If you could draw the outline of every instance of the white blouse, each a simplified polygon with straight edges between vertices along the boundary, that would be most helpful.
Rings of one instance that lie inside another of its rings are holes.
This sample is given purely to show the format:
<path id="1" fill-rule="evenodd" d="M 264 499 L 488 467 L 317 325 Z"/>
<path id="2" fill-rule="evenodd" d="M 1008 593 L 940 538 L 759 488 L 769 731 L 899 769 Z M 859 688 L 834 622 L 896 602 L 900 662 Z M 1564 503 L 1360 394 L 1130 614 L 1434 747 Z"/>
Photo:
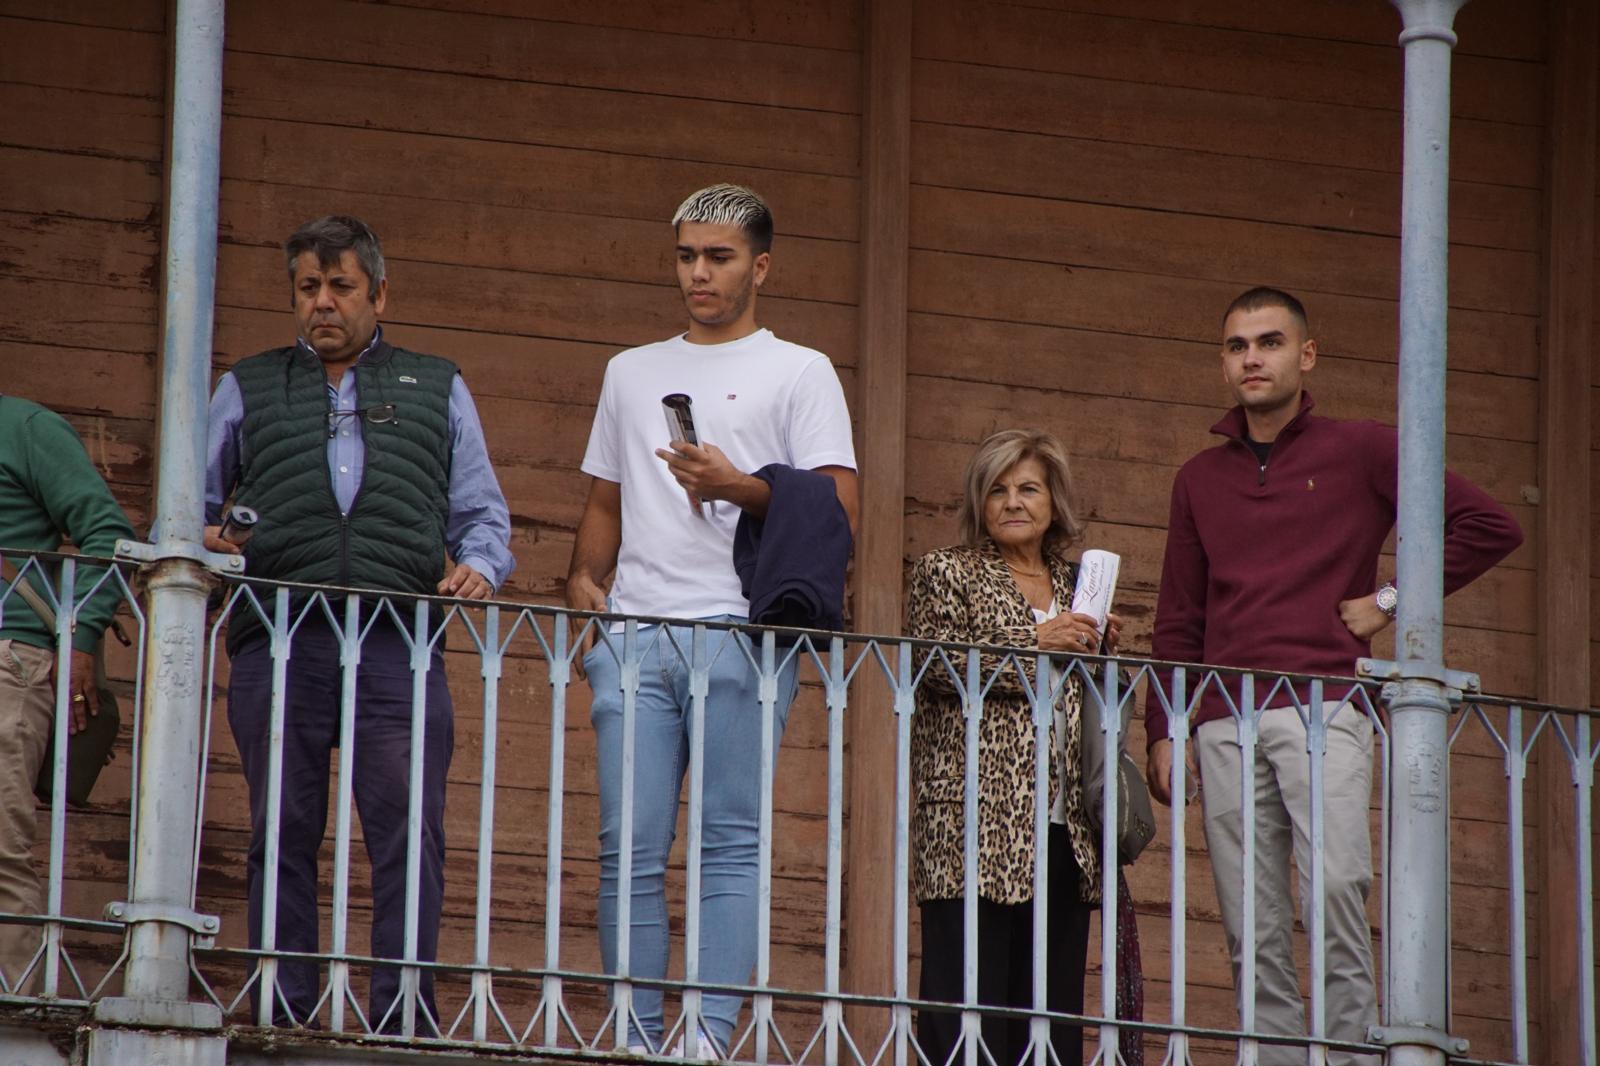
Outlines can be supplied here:
<path id="1" fill-rule="evenodd" d="M 1066 775 L 1064 771 L 1067 725 L 1064 710 L 1059 701 L 1053 709 L 1055 745 L 1054 757 L 1063 770 L 1059 778 L 1065 783 Z M 1050 820 L 1052 824 L 1066 825 L 1065 787 L 1059 790 L 1051 809 Z M 1036 624 L 1042 624 L 1059 615 L 1061 611 L 1058 601 L 1053 597 L 1048 609 L 1043 611 L 1036 608 L 1031 608 Z"/>

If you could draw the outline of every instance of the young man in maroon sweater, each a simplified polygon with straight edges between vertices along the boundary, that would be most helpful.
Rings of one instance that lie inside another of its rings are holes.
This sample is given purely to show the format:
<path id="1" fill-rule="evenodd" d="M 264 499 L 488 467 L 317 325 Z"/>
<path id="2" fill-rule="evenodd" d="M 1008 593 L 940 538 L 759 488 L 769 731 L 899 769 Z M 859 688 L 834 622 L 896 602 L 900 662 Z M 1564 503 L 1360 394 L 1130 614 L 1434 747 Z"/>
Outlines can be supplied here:
<path id="1" fill-rule="evenodd" d="M 1240 295 L 1225 313 L 1221 357 L 1223 377 L 1239 403 L 1211 429 L 1226 440 L 1189 460 L 1175 478 L 1153 644 L 1156 659 L 1308 674 L 1351 676 L 1374 635 L 1391 622 L 1400 591 L 1378 581 L 1378 558 L 1396 514 L 1397 434 L 1390 426 L 1317 417 L 1302 381 L 1318 356 L 1302 304 L 1287 293 L 1260 287 Z M 1256 1027 L 1262 1034 L 1304 1034 L 1304 1011 L 1293 956 L 1289 857 L 1292 849 L 1304 908 L 1310 901 L 1310 795 L 1306 729 L 1289 696 L 1263 678 L 1254 690 L 1267 709 L 1260 714 L 1254 759 L 1256 923 Z M 1324 767 L 1327 1036 L 1361 1042 L 1378 1016 L 1366 904 L 1372 868 L 1369 826 L 1373 733 L 1364 711 L 1339 704 L 1346 692 L 1329 684 L 1321 710 L 1328 725 Z M 1214 683 L 1203 694 L 1191 717 L 1201 774 L 1206 838 L 1243 1014 L 1242 748 L 1238 723 Z M 1447 594 L 1472 581 L 1516 548 L 1523 536 L 1512 517 L 1484 492 L 1456 474 L 1445 475 L 1444 589 Z M 1173 746 L 1161 702 L 1147 700 L 1148 780 L 1155 799 L 1170 804 Z M 1304 1049 L 1262 1045 L 1263 1066 L 1305 1062 Z M 1329 1063 L 1368 1062 L 1370 1057 L 1334 1054 Z M 1203 675 L 1191 670 L 1187 689 L 1191 699 Z M 1233 701 L 1239 702 L 1239 684 L 1229 681 Z"/>

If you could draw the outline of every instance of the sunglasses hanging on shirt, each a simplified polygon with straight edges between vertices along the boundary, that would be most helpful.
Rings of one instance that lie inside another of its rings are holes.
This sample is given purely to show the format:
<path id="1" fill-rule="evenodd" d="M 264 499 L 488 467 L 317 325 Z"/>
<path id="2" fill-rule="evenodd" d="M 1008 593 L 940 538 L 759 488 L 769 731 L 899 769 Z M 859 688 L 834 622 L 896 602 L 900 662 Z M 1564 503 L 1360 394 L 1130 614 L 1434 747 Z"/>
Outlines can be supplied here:
<path id="1" fill-rule="evenodd" d="M 337 427 L 342 419 L 364 420 L 370 424 L 398 424 L 395 405 L 391 403 L 381 403 L 358 409 L 346 410 L 331 410 L 327 412 L 328 436 L 332 439 L 337 433 Z"/>

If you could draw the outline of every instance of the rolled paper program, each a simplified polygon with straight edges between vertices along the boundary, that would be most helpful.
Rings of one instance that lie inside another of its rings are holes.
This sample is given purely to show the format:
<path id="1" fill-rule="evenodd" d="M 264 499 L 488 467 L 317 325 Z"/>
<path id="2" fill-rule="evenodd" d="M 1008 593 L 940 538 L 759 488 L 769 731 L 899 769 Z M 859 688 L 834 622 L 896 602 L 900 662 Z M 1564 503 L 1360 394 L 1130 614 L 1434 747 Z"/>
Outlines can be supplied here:
<path id="1" fill-rule="evenodd" d="M 1109 551 L 1091 549 L 1083 552 L 1080 560 L 1078 577 L 1071 606 L 1071 612 L 1089 615 L 1096 620 L 1096 626 L 1103 636 L 1107 616 L 1113 603 L 1120 566 L 1120 556 Z"/>

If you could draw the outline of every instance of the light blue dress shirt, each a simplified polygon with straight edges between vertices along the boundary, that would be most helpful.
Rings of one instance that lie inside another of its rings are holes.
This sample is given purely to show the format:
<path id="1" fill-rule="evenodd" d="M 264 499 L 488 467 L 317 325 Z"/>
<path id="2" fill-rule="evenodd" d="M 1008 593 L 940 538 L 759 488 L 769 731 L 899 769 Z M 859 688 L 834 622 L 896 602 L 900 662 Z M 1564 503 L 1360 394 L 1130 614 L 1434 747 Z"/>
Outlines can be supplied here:
<path id="1" fill-rule="evenodd" d="M 449 503 L 445 536 L 452 558 L 473 568 L 499 589 L 516 565 L 509 549 L 509 510 L 490 461 L 482 426 L 473 398 L 459 373 L 452 380 L 448 409 L 452 453 L 449 483 Z M 219 381 L 209 406 L 207 446 L 206 519 L 212 526 L 220 523 L 223 504 L 239 480 L 244 405 L 236 377 L 229 371 Z M 328 440 L 327 459 L 332 486 L 340 511 L 347 513 L 355 500 L 364 472 L 365 450 L 360 417 L 337 419 L 335 435 Z M 360 408 L 355 373 L 346 372 L 337 386 L 328 383 L 330 411 L 355 411 Z M 381 329 L 360 358 L 364 358 L 381 340 Z"/>

